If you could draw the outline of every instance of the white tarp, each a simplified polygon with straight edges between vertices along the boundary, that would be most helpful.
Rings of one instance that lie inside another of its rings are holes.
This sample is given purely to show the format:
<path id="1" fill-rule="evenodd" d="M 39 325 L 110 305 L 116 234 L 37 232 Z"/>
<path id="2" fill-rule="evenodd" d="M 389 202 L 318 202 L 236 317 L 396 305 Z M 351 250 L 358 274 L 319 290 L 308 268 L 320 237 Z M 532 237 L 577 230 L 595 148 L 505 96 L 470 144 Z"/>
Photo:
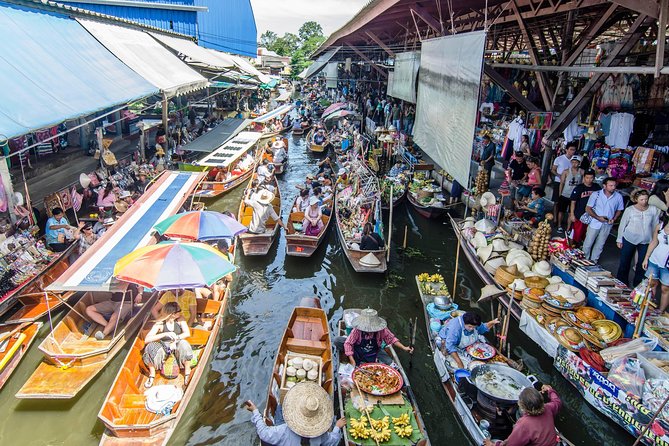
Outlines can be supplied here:
<path id="1" fill-rule="evenodd" d="M 414 52 L 406 52 L 396 54 L 392 81 L 389 76 L 387 95 L 416 104 L 416 85 L 417 77 L 420 65 L 420 52 Z"/>
<path id="2" fill-rule="evenodd" d="M 241 57 L 232 55 L 226 55 L 231 58 L 235 65 L 242 71 L 248 74 L 257 78 L 261 83 L 266 84 L 270 83 L 272 79 L 267 75 L 261 72 L 249 62 Z M 206 50 L 215 53 L 221 53 L 217 51 L 212 49 L 211 49 Z"/>
<path id="3" fill-rule="evenodd" d="M 206 68 L 218 71 L 224 71 L 230 69 L 235 69 L 236 65 L 230 56 L 224 53 L 217 51 L 211 51 L 203 47 L 199 46 L 194 42 L 190 40 L 179 38 L 151 32 L 149 34 L 160 42 L 186 57 L 186 62 L 202 66 Z"/>
<path id="4" fill-rule="evenodd" d="M 540 346 L 550 357 L 554 358 L 556 357 L 558 348 L 560 344 L 554 336 L 553 336 L 531 316 L 525 311 L 523 311 L 519 323 L 519 328 Z"/>
<path id="5" fill-rule="evenodd" d="M 335 62 L 331 62 L 327 64 L 325 69 L 326 85 L 327 88 L 337 88 L 338 78 L 338 64 Z"/>
<path id="6" fill-rule="evenodd" d="M 422 45 L 418 86 L 416 119 L 414 130 L 414 140 L 438 165 L 449 173 L 463 186 L 468 186 L 479 96 L 485 40 L 485 32 L 474 32 L 444 37 L 423 41 Z"/>
<path id="7" fill-rule="evenodd" d="M 306 72 L 299 73 L 299 78 L 306 79 L 319 73 L 342 47 L 336 47 L 332 48 L 325 53 L 324 53 L 306 69 Z"/>
<path id="8" fill-rule="evenodd" d="M 164 92 L 168 97 L 180 95 L 207 87 L 208 80 L 195 71 L 146 33 L 141 31 L 79 18 L 77 20 L 104 46 L 124 63 L 141 76 Z"/>

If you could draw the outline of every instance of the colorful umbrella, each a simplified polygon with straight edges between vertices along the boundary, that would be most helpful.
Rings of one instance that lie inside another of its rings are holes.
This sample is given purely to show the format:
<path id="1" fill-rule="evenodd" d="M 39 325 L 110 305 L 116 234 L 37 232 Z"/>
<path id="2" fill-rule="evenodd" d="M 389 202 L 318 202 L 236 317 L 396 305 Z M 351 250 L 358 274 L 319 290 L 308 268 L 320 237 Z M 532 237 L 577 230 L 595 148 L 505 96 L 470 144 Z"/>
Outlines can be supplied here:
<path id="1" fill-rule="evenodd" d="M 168 241 L 138 249 L 118 260 L 114 268 L 114 276 L 119 280 L 133 283 L 158 290 L 189 288 L 209 286 L 229 274 L 235 271 L 236 267 L 229 262 L 219 251 L 203 243 L 184 243 Z"/>
<path id="2" fill-rule="evenodd" d="M 335 103 L 326 108 L 327 109 L 323 112 L 322 117 L 323 118 L 331 113 L 344 108 L 348 105 L 345 103 Z"/>
<path id="3" fill-rule="evenodd" d="M 352 115 L 353 113 L 347 110 L 338 110 L 323 118 L 326 120 L 336 119 L 348 116 L 348 115 Z"/>
<path id="4" fill-rule="evenodd" d="M 221 213 L 208 211 L 192 211 L 174 215 L 158 223 L 154 228 L 159 234 L 172 238 L 192 241 L 197 240 L 203 241 L 234 237 L 249 230 L 235 219 Z"/>

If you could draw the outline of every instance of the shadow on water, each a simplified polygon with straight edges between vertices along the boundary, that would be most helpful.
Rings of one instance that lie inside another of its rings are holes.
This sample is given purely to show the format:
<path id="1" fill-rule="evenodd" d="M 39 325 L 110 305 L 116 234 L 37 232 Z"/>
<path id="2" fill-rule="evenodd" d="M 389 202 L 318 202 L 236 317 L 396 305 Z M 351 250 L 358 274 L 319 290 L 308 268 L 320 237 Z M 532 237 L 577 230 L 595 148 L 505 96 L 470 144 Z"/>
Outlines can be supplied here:
<path id="1" fill-rule="evenodd" d="M 422 312 L 413 277 L 421 272 L 442 273 L 450 289 L 452 285 L 456 253 L 455 237 L 446 219 L 427 221 L 405 204 L 394 210 L 391 260 L 388 275 L 362 275 L 354 272 L 343 254 L 333 224 L 323 244 L 312 258 L 286 258 L 283 234 L 268 255 L 260 258 L 238 256 L 239 272 L 216 348 L 183 418 L 171 440 L 172 445 L 256 444 L 257 439 L 249 413 L 241 407 L 245 400 L 252 399 L 260 408 L 264 406 L 274 355 L 292 308 L 305 296 L 318 296 L 332 323 L 341 317 L 344 308 L 374 307 L 387 320 L 390 328 L 403 342 L 409 343 L 409 318 L 417 317 L 419 325 L 412 369 L 408 368 L 408 356 L 402 352 L 400 356 L 416 393 L 433 445 L 469 444 L 443 392 L 427 343 Z M 20 402 L 13 396 L 34 370 L 41 358 L 37 345 L 48 333 L 47 322 L 40 336 L 0 395 L 0 444 L 43 445 L 96 445 L 99 441 L 103 426 L 97 420 L 97 413 L 127 351 L 121 352 L 79 398 L 67 403 Z M 594 411 L 555 370 L 546 355 L 512 324 L 510 338 L 515 351 L 541 380 L 553 384 L 564 400 L 565 407 L 558 420 L 559 426 L 576 445 L 605 444 L 615 446 L 631 444 L 631 437 Z M 298 192 L 296 187 L 323 157 L 308 153 L 304 137 L 289 136 L 290 162 L 287 171 L 279 180 L 283 198 L 282 209 L 285 217 Z M 475 298 L 482 285 L 468 263 L 461 256 L 456 301 L 464 309 L 476 307 Z M 229 210 L 236 214 L 243 191 L 240 187 L 208 207 L 214 210 Z M 406 225 L 407 229 L 407 249 L 400 255 Z M 479 309 L 489 316 L 490 310 L 487 304 Z"/>

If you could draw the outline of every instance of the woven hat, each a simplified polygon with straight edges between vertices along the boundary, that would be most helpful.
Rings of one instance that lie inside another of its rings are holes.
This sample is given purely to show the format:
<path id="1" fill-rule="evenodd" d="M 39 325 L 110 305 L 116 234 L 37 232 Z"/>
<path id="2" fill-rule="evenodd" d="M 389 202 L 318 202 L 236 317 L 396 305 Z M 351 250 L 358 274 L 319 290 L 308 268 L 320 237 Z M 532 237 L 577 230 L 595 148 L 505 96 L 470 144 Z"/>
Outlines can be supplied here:
<path id="1" fill-rule="evenodd" d="M 359 316 L 352 321 L 351 326 L 365 332 L 372 333 L 380 331 L 387 327 L 387 322 L 383 318 L 379 317 L 377 311 L 373 309 L 368 308 L 361 311 Z"/>
<path id="2" fill-rule="evenodd" d="M 510 284 L 508 286 L 509 289 L 513 289 L 515 285 L 515 288 L 516 292 L 521 292 L 527 288 L 527 286 L 524 280 L 519 278 L 517 278 Z"/>
<path id="3" fill-rule="evenodd" d="M 380 265 L 381 263 L 377 257 L 372 253 L 368 253 L 368 254 L 361 258 L 359 262 L 361 265 L 371 267 L 376 267 Z"/>
<path id="4" fill-rule="evenodd" d="M 319 385 L 313 382 L 303 382 L 295 385 L 288 391 L 283 401 L 283 413 L 284 419 L 287 425 L 293 432 L 302 437 L 309 438 L 314 438 L 318 437 L 329 430 L 334 416 L 334 409 L 333 402 L 326 391 Z"/>
<path id="5" fill-rule="evenodd" d="M 132 195 L 129 191 L 125 190 L 124 190 L 120 193 L 119 198 L 121 199 L 128 198 L 132 196 Z"/>
<path id="6" fill-rule="evenodd" d="M 472 243 L 475 248 L 481 248 L 487 246 L 487 240 L 484 234 L 480 232 L 476 232 L 472 240 Z"/>
<path id="7" fill-rule="evenodd" d="M 506 264 L 503 257 L 493 255 L 485 262 L 484 267 L 491 275 L 494 275 L 497 269 L 502 266 L 505 266 Z"/>
<path id="8" fill-rule="evenodd" d="M 489 259 L 492 254 L 493 250 L 493 246 L 492 245 L 488 245 L 484 247 L 482 247 L 477 249 L 477 255 L 484 264 L 488 259 Z"/>
<path id="9" fill-rule="evenodd" d="M 464 220 L 463 229 L 474 228 L 475 226 L 476 220 L 472 217 L 468 217 Z"/>
<path id="10" fill-rule="evenodd" d="M 524 248 L 522 244 L 513 241 L 509 241 L 508 244 L 510 249 L 521 250 L 525 249 Z"/>
<path id="11" fill-rule="evenodd" d="M 509 251 L 510 248 L 508 243 L 507 243 L 505 239 L 501 238 L 496 238 L 498 239 L 493 239 L 492 246 L 494 251 L 499 252 L 504 252 Z"/>
<path id="12" fill-rule="evenodd" d="M 480 301 L 490 297 L 496 296 L 502 294 L 503 294 L 507 291 L 499 289 L 496 285 L 492 284 L 490 284 L 485 286 L 481 289 L 481 294 L 479 300 Z"/>
<path id="13" fill-rule="evenodd" d="M 88 188 L 91 182 L 91 180 L 87 174 L 83 173 L 81 173 L 79 179 L 79 181 L 81 185 L 84 189 Z"/>
<path id="14" fill-rule="evenodd" d="M 127 203 L 123 201 L 116 201 L 114 204 L 114 206 L 117 212 L 121 213 L 125 213 L 128 209 L 129 207 L 128 203 Z"/>
<path id="15" fill-rule="evenodd" d="M 262 190 L 259 195 L 257 199 L 257 200 L 260 204 L 267 205 L 271 204 L 271 202 L 275 199 L 274 194 L 266 190 Z"/>
<path id="16" fill-rule="evenodd" d="M 319 203 L 319 199 L 317 197 L 313 196 L 309 198 L 309 204 L 310 206 Z"/>
<path id="17" fill-rule="evenodd" d="M 278 149 L 284 147 L 284 144 L 282 140 L 277 140 L 272 144 L 272 148 L 274 149 Z"/>
<path id="18" fill-rule="evenodd" d="M 562 278 L 558 276 L 552 276 L 548 278 L 550 284 L 558 284 L 563 282 Z"/>
<path id="19" fill-rule="evenodd" d="M 495 205 L 497 202 L 495 195 L 491 192 L 487 191 L 489 192 L 485 192 L 481 195 L 480 202 L 480 203 L 482 207 L 486 207 L 491 205 Z"/>
<path id="20" fill-rule="evenodd" d="M 495 229 L 495 225 L 491 220 L 485 219 L 483 219 L 476 222 L 475 226 L 476 230 L 485 233 L 483 234 L 492 233 Z"/>
<path id="21" fill-rule="evenodd" d="M 532 271 L 542 276 L 547 277 L 551 275 L 551 267 L 550 265 L 547 261 L 543 260 L 536 263 L 532 266 Z"/>

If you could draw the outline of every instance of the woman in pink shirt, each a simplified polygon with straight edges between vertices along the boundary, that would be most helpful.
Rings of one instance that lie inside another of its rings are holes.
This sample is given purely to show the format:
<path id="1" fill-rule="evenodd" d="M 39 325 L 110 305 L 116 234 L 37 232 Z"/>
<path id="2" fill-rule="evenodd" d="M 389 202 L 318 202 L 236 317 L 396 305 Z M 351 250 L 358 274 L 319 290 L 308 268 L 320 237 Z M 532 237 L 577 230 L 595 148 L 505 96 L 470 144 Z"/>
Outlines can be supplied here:
<path id="1" fill-rule="evenodd" d="M 111 182 L 108 182 L 106 186 L 103 190 L 99 192 L 97 202 L 97 206 L 101 208 L 109 208 L 113 206 L 116 201 L 116 196 L 113 191 L 113 186 Z"/>
<path id="2" fill-rule="evenodd" d="M 542 393 L 533 388 L 526 388 L 520 393 L 518 405 L 523 415 L 514 426 L 511 435 L 504 441 L 493 442 L 486 439 L 483 446 L 555 446 L 559 439 L 556 430 L 554 420 L 561 407 L 561 400 L 551 386 L 542 385 Z M 549 402 L 545 403 L 543 392 L 549 396 Z"/>
<path id="3" fill-rule="evenodd" d="M 408 352 L 413 352 L 413 347 L 407 347 L 403 345 L 387 327 L 386 321 L 382 318 L 378 316 L 376 310 L 368 309 L 361 310 L 361 314 L 352 322 L 353 329 L 344 342 L 344 351 L 350 362 L 354 366 L 365 363 L 378 362 L 389 364 L 393 361 L 383 349 L 385 342 L 385 346 L 393 346 L 404 350 Z"/>
<path id="4" fill-rule="evenodd" d="M 535 157 L 529 157 L 527 160 L 527 165 L 530 170 L 529 171 L 526 182 L 518 188 L 517 199 L 525 198 L 529 197 L 532 190 L 535 186 L 541 186 L 541 170 L 539 167 L 539 160 Z"/>

